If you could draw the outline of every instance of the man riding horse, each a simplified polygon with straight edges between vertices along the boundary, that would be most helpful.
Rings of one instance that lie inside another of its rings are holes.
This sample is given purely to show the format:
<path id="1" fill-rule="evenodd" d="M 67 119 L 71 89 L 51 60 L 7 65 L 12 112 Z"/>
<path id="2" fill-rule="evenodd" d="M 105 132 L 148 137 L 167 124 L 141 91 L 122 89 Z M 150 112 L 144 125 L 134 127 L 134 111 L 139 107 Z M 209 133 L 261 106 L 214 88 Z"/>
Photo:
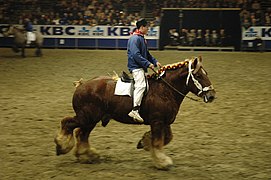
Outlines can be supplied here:
<path id="1" fill-rule="evenodd" d="M 158 66 L 161 67 L 161 64 L 149 53 L 144 35 L 147 34 L 148 30 L 148 24 L 146 20 L 144 19 L 139 19 L 136 24 L 137 29 L 132 33 L 132 35 L 128 41 L 127 53 L 128 57 L 128 68 L 130 72 L 131 72 L 135 82 L 133 94 L 133 109 L 128 115 L 134 119 L 135 121 L 143 123 L 144 121 L 142 117 L 140 116 L 139 112 L 141 103 L 144 93 L 148 86 L 148 82 L 145 76 L 145 72 L 147 72 L 147 68 L 155 69 L 154 68 L 154 66 Z"/>
<path id="2" fill-rule="evenodd" d="M 33 34 L 33 26 L 29 18 L 25 18 L 24 21 L 24 26 L 23 26 L 26 32 L 26 45 L 30 46 L 29 45 L 31 44 L 31 40 L 34 38 L 32 38 Z"/>

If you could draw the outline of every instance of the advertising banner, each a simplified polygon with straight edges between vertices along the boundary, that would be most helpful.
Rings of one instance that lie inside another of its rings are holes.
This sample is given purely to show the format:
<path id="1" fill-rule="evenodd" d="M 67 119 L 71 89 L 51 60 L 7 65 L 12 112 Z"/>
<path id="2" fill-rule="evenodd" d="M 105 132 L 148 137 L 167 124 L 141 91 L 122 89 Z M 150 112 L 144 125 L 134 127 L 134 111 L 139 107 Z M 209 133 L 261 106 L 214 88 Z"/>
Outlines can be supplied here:
<path id="1" fill-rule="evenodd" d="M 254 26 L 252 27 L 251 27 L 245 30 L 243 30 L 242 35 L 242 40 L 253 40 L 257 37 L 259 37 L 263 40 L 271 40 L 271 27 L 269 26 Z"/>
<path id="2" fill-rule="evenodd" d="M 109 39 L 129 39 L 129 37 L 136 27 L 132 26 L 78 26 L 72 25 L 68 26 L 58 25 L 34 25 L 34 30 L 39 31 L 42 33 L 45 38 L 93 38 L 98 39 L 96 38 Z M 154 39 L 158 40 L 159 38 L 159 28 L 158 26 L 156 27 L 150 27 L 147 36 L 146 34 L 146 39 Z M 8 25 L 0 25 L 0 29 L 1 31 L 5 31 L 7 29 Z M 22 27 L 21 25 L 17 25 L 18 27 Z M 2 37 L 2 34 L 0 34 L 0 37 Z"/>
<path id="3" fill-rule="evenodd" d="M 130 26 L 55 26 L 43 25 L 39 25 L 35 27 L 37 28 L 37 30 L 41 32 L 44 36 L 45 37 L 58 37 L 64 38 L 62 37 L 77 38 L 93 38 L 114 39 L 128 39 L 131 34 L 134 30 L 134 27 Z M 146 39 L 159 39 L 159 27 L 150 27 Z"/>

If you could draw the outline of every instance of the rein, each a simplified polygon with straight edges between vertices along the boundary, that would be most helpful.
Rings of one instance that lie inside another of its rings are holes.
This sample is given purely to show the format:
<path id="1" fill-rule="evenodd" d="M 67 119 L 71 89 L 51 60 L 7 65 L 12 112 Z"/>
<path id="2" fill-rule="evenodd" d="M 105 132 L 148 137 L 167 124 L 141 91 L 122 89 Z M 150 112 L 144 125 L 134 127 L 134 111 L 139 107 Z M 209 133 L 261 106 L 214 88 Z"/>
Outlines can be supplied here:
<path id="1" fill-rule="evenodd" d="M 168 82 L 160 76 L 160 78 L 159 75 L 154 69 L 149 68 L 157 75 L 158 75 L 158 77 L 170 87 L 171 88 L 176 92 L 184 97 L 185 97 L 191 100 L 195 101 L 199 101 L 199 100 L 186 95 L 181 92 L 174 87 Z"/>

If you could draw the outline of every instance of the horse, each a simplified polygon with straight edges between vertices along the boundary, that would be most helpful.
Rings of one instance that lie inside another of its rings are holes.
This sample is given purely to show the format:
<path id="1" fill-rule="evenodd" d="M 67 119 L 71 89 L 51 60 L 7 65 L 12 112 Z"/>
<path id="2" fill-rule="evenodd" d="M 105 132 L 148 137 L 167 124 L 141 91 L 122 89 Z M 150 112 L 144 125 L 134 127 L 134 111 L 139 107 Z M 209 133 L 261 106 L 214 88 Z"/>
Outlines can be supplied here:
<path id="1" fill-rule="evenodd" d="M 20 52 L 19 48 L 21 48 L 21 55 L 22 57 L 26 57 L 25 54 L 26 41 L 27 41 L 26 37 L 26 33 L 25 30 L 12 25 L 10 26 L 9 26 L 7 30 L 2 32 L 4 36 L 5 37 L 9 37 L 7 36 L 13 35 L 14 37 L 14 44 L 12 48 L 15 53 Z M 42 56 L 42 52 L 41 50 L 43 43 L 43 37 L 41 33 L 36 31 L 37 32 L 32 32 L 35 33 L 36 39 L 35 41 L 31 42 L 31 46 L 34 46 L 36 49 L 35 53 L 38 57 Z"/>
<path id="2" fill-rule="evenodd" d="M 211 83 L 203 66 L 201 57 L 195 57 L 173 64 L 164 66 L 148 77 L 149 89 L 147 93 L 143 98 L 140 110 L 141 117 L 143 117 L 145 125 L 149 125 L 151 130 L 145 133 L 138 143 L 136 148 L 150 151 L 154 165 L 158 169 L 168 170 L 173 164 L 172 159 L 163 152 L 163 147 L 171 142 L 173 135 L 171 129 L 171 125 L 175 120 L 181 104 L 184 98 L 188 97 L 195 100 L 199 100 L 186 95 L 190 92 L 203 99 L 205 103 L 212 102 L 215 98 L 216 93 Z M 127 115 L 132 108 L 132 98 L 128 96 L 120 96 L 114 95 L 114 91 L 116 84 L 116 79 L 109 76 L 99 76 L 85 82 L 77 82 L 76 89 L 74 93 L 72 102 L 75 115 L 74 117 L 66 117 L 61 120 L 59 129 L 54 139 L 56 146 L 56 155 L 62 155 L 68 153 L 74 148 L 74 154 L 80 163 L 92 163 L 99 162 L 100 157 L 95 148 L 89 146 L 89 136 L 91 132 L 95 127 L 97 123 L 101 121 L 102 126 L 106 127 L 111 119 L 127 124 L 140 124 Z"/>

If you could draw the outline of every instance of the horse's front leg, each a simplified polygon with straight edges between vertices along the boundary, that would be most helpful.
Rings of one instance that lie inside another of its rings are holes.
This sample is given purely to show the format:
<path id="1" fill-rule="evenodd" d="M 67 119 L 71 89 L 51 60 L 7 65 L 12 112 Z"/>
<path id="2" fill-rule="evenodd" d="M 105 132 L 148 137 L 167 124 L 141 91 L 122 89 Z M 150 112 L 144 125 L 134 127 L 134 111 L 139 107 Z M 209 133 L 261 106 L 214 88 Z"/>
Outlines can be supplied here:
<path id="1" fill-rule="evenodd" d="M 24 59 L 26 57 L 25 54 L 25 47 L 24 44 L 21 48 L 21 55 Z"/>
<path id="2" fill-rule="evenodd" d="M 168 143 L 171 139 L 173 137 L 168 136 L 167 132 L 171 132 L 171 130 L 169 130 L 170 126 L 166 126 L 162 121 L 158 121 L 158 120 L 151 123 L 151 147 L 150 149 L 152 157 L 156 167 L 159 169 L 168 169 L 173 163 L 172 159 L 163 153 L 163 146 Z"/>
<path id="3" fill-rule="evenodd" d="M 37 57 L 41 57 L 42 55 L 41 46 L 38 46 L 40 45 L 36 43 L 36 49 L 35 54 Z"/>
<path id="4" fill-rule="evenodd" d="M 17 45 L 15 44 L 12 46 L 12 50 L 16 53 L 20 52 L 20 51 Z"/>

